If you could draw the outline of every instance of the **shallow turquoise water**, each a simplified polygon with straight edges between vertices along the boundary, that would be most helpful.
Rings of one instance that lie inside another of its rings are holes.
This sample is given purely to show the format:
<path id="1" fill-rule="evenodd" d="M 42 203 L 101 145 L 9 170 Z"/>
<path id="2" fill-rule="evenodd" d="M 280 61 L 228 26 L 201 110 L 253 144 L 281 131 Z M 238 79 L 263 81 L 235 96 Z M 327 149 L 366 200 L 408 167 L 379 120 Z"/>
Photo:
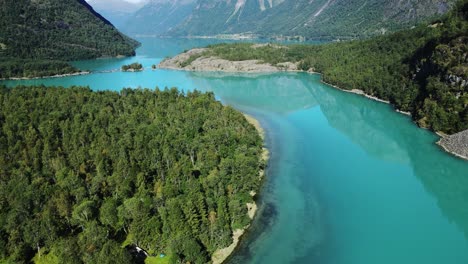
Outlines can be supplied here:
<path id="1" fill-rule="evenodd" d="M 396 113 L 387 105 L 336 90 L 319 82 L 319 76 L 299 73 L 286 73 L 265 75 L 229 75 L 217 73 L 194 73 L 148 69 L 140 73 L 104 73 L 55 79 L 47 79 L 4 83 L 11 85 L 20 83 L 70 86 L 75 85 L 87 85 L 96 90 L 108 89 L 118 90 L 124 87 L 179 87 L 185 90 L 213 91 L 220 100 L 258 118 L 267 131 L 267 146 L 273 151 L 262 194 L 259 199 L 260 211 L 239 249 L 229 262 L 236 263 L 321 263 L 325 264 L 428 263 L 468 263 L 468 163 L 444 153 L 433 143 L 438 139 L 434 134 L 416 127 L 409 118 Z M 203 46 L 214 40 L 141 39 L 143 43 L 136 58 L 97 60 L 75 63 L 80 67 L 99 71 L 117 69 L 123 64 L 138 61 L 148 68 L 162 59 L 194 46 Z"/>

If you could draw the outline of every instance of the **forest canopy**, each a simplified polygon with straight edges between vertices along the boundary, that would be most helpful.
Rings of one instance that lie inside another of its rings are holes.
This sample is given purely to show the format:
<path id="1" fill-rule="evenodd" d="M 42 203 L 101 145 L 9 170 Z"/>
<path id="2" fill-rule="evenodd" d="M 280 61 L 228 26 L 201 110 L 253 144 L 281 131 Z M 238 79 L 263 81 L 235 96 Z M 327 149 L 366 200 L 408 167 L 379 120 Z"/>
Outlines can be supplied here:
<path id="1" fill-rule="evenodd" d="M 147 89 L 95 92 L 83 87 L 20 87 L 12 88 L 0 87 L 0 263 L 28 263 L 32 260 L 59 263 L 133 263 L 132 256 L 124 246 L 129 245 L 139 246 L 151 254 L 166 253 L 171 262 L 206 263 L 214 251 L 230 244 L 233 230 L 249 224 L 246 203 L 252 202 L 251 191 L 259 188 L 259 171 L 264 165 L 260 159 L 262 140 L 253 126 L 237 111 L 216 101 L 212 93 L 189 92 L 185 95 L 174 88 L 162 91 Z"/>

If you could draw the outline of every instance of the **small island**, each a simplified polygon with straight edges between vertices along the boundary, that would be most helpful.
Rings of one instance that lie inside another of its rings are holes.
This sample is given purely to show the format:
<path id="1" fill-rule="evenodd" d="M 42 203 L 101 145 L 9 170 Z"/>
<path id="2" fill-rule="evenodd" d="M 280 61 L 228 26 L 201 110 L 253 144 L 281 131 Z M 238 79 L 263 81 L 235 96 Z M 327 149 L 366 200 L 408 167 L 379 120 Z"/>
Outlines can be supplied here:
<path id="1" fill-rule="evenodd" d="M 132 72 L 143 71 L 143 65 L 137 62 L 134 63 L 126 65 L 123 65 L 121 68 L 123 72 Z"/>

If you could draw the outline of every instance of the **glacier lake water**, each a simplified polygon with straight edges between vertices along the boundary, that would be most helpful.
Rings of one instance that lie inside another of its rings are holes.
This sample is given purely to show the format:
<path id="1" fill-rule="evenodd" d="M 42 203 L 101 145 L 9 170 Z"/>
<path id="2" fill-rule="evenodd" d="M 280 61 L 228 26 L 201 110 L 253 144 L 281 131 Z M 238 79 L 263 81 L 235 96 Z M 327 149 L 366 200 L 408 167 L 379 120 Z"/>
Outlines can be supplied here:
<path id="1" fill-rule="evenodd" d="M 167 56 L 173 56 L 187 49 L 222 41 L 214 40 L 163 39 L 148 38 L 139 40 L 144 44 L 138 49 L 136 57 L 119 59 L 103 59 L 75 62 L 76 66 L 98 72 L 89 75 L 58 78 L 0 82 L 9 86 L 21 84 L 29 85 L 88 86 L 94 90 L 119 90 L 125 87 L 137 88 L 176 87 L 186 91 L 195 89 L 214 92 L 219 100 L 257 118 L 266 130 L 266 146 L 271 150 L 271 157 L 261 193 L 258 198 L 259 211 L 235 254 L 229 259 L 228 263 L 251 263 L 386 264 L 442 264 L 468 263 L 468 163 L 444 152 L 434 143 L 439 139 L 435 135 L 414 125 L 409 117 L 397 113 L 388 105 L 337 90 L 320 82 L 320 76 L 302 73 L 247 74 L 200 73 L 151 69 L 151 65 L 157 64 Z M 109 72 L 131 62 L 141 62 L 146 69 L 138 73 Z"/>

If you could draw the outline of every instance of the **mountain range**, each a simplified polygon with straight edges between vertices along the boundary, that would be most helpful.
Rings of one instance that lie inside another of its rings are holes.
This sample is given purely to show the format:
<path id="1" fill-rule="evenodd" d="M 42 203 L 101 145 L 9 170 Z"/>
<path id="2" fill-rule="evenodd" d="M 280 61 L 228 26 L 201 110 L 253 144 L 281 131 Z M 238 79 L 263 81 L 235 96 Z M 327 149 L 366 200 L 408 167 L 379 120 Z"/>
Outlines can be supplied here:
<path id="1" fill-rule="evenodd" d="M 131 35 L 184 36 L 210 36 L 222 34 L 253 34 L 261 37 L 282 36 L 302 36 L 308 38 L 334 39 L 341 38 L 358 38 L 384 34 L 388 32 L 411 27 L 421 22 L 432 19 L 447 12 L 454 3 L 454 0 L 418 0 L 396 1 L 374 0 L 356 0 L 352 1 L 344 0 L 152 0 L 131 16 L 121 30 Z"/>

